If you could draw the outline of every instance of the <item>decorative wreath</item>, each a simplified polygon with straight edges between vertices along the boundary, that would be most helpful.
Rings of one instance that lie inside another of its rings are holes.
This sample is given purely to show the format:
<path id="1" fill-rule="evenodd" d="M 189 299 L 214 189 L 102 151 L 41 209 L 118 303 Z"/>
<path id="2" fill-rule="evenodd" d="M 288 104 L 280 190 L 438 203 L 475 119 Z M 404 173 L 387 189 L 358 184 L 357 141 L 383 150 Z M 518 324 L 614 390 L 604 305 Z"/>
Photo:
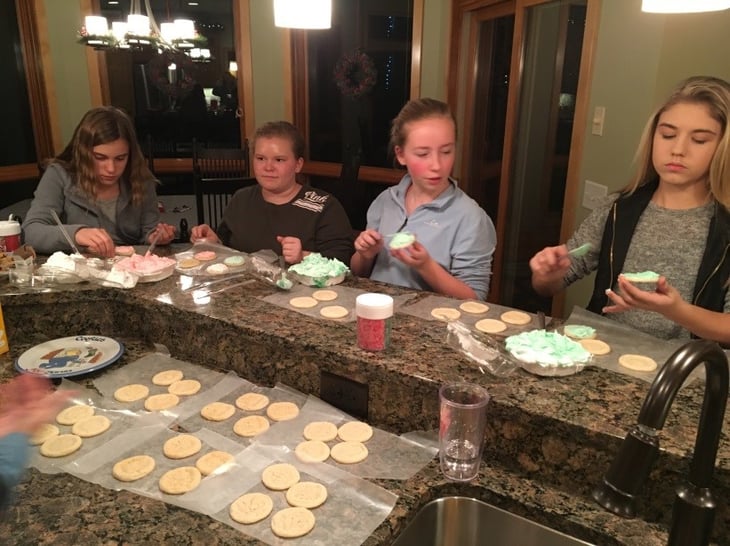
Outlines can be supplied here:
<path id="1" fill-rule="evenodd" d="M 334 69 L 334 80 L 336 84 L 343 96 L 355 97 L 359 97 L 368 93 L 375 86 L 377 79 L 377 71 L 371 58 L 361 50 L 358 49 L 352 52 L 343 54 L 337 62 Z"/>
<path id="2" fill-rule="evenodd" d="M 164 51 L 154 56 L 147 64 L 148 72 L 151 81 L 153 85 L 165 94 L 173 98 L 182 98 L 188 94 L 197 83 L 193 76 L 196 70 L 191 58 L 183 53 L 171 51 Z M 170 81 L 168 75 L 168 69 L 169 65 L 174 63 L 177 68 L 177 77 L 175 82 Z"/>

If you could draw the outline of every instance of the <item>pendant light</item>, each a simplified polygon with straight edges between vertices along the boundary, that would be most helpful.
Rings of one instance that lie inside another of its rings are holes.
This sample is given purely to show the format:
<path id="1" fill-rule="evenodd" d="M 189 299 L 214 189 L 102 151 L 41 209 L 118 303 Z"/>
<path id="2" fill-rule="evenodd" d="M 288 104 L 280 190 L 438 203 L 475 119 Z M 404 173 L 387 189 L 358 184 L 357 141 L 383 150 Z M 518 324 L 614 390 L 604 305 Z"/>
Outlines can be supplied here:
<path id="1" fill-rule="evenodd" d="M 642 0 L 642 11 L 653 13 L 691 13 L 717 11 L 724 10 L 730 8 L 730 0 Z"/>
<path id="2" fill-rule="evenodd" d="M 331 28 L 331 16 L 332 0 L 274 0 L 274 14 L 275 26 L 283 28 L 312 29 L 326 29 Z"/>

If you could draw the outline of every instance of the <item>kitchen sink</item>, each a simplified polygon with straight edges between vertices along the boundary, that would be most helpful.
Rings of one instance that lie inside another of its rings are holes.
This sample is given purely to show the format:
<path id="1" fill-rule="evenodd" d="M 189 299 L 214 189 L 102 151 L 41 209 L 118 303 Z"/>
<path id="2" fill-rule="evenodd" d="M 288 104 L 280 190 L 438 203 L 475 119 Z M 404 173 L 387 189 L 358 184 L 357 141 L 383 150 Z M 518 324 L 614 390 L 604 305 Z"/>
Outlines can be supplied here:
<path id="1" fill-rule="evenodd" d="M 590 544 L 473 498 L 451 496 L 434 500 L 425 505 L 395 541 L 392 546 L 577 546 Z"/>

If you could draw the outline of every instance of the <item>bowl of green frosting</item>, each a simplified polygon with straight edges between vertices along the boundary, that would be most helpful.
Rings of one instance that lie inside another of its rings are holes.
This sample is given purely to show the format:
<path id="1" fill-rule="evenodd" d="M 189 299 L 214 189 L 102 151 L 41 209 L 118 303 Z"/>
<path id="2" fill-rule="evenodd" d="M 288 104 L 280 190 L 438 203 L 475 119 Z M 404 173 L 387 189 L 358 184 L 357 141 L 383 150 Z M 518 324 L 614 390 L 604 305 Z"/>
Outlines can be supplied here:
<path id="1" fill-rule="evenodd" d="M 591 361 L 592 355 L 578 343 L 565 336 L 555 332 L 543 330 L 531 330 L 507 337 L 505 341 L 505 348 L 519 363 L 522 368 L 531 373 L 542 376 L 565 376 L 574 374 L 579 372 Z"/>
<path id="2" fill-rule="evenodd" d="M 327 258 L 318 253 L 313 252 L 306 256 L 300 263 L 290 266 L 288 272 L 294 279 L 303 284 L 309 286 L 320 287 L 330 286 L 341 283 L 349 272 L 349 268 L 342 262 L 334 258 Z"/>

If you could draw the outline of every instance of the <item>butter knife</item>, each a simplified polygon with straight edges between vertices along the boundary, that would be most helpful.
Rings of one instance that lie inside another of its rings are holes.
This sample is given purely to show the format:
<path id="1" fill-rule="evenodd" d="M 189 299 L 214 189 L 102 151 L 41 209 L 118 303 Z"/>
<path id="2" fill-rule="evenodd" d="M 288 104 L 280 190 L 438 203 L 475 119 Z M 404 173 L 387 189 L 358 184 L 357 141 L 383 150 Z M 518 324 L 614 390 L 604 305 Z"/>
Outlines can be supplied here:
<path id="1" fill-rule="evenodd" d="M 156 245 L 161 235 L 161 230 L 157 229 L 154 234 L 150 245 L 144 254 L 145 258 L 146 257 L 150 256 Z"/>
<path id="2" fill-rule="evenodd" d="M 81 254 L 78 248 L 74 242 L 72 238 L 61 221 L 55 210 L 50 209 L 51 214 L 53 218 L 57 224 L 62 234 L 71 247 L 75 254 Z"/>

